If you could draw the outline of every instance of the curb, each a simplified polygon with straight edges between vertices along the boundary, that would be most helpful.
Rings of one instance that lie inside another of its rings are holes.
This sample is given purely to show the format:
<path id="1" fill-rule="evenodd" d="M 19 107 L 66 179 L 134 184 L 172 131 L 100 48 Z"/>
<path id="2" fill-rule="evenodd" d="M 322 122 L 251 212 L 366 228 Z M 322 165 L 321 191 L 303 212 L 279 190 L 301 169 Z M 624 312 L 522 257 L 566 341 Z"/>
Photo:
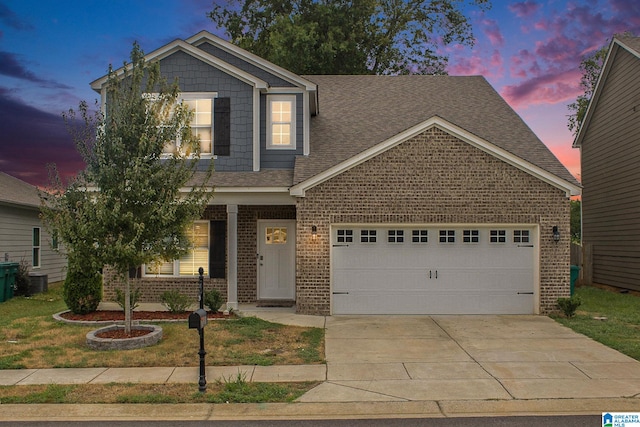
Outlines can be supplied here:
<path id="1" fill-rule="evenodd" d="M 616 412 L 637 411 L 637 399 L 614 398 L 612 399 L 586 399 L 487 401 L 434 401 L 378 402 L 312 403 L 206 404 L 108 404 L 86 405 L 58 404 L 3 404 L 0 421 L 130 421 L 155 420 L 159 421 L 186 420 L 194 421 L 237 420 L 304 420 L 406 418 L 451 418 L 474 417 L 527 416 L 601 415 L 602 411 Z"/>

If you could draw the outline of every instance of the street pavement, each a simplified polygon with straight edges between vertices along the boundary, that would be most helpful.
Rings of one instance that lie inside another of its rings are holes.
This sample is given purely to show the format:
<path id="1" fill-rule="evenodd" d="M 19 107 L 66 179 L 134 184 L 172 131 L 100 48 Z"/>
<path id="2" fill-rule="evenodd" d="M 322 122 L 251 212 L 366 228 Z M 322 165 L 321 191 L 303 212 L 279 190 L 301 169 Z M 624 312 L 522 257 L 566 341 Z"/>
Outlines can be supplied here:
<path id="1" fill-rule="evenodd" d="M 462 417 L 524 415 L 598 415 L 602 412 L 640 412 L 640 362 L 576 333 L 544 316 L 336 316 L 330 317 L 297 315 L 286 309 L 263 309 L 247 306 L 241 308 L 242 315 L 253 315 L 273 322 L 326 328 L 326 365 L 207 367 L 207 380 L 234 378 L 240 373 L 249 382 L 317 381 L 322 383 L 292 403 L 275 404 L 99 405 L 0 405 L 0 420 L 131 420 L 148 419 L 171 420 L 297 419 Z M 0 385 L 107 383 L 118 382 L 161 383 L 190 382 L 197 386 L 198 368 L 159 367 L 155 368 L 97 368 L 75 369 L 0 370 Z"/>

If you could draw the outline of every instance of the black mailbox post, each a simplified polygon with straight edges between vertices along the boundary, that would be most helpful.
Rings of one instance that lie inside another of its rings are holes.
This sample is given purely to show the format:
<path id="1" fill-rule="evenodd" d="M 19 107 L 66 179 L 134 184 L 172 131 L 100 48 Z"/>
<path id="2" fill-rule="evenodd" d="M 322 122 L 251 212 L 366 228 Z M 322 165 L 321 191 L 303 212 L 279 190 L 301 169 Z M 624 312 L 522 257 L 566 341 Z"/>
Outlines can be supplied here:
<path id="1" fill-rule="evenodd" d="M 207 322 L 207 312 L 203 309 L 198 309 L 189 315 L 188 321 L 190 329 L 203 329 Z"/>
<path id="2" fill-rule="evenodd" d="M 199 391 L 205 393 L 206 389 L 205 356 L 206 354 L 204 347 L 204 328 L 207 323 L 207 313 L 204 309 L 204 293 L 203 276 L 204 270 L 201 266 L 199 269 L 199 309 L 190 314 L 188 320 L 188 325 L 190 329 L 198 329 L 200 340 L 200 348 L 198 353 L 200 357 L 199 376 Z"/>

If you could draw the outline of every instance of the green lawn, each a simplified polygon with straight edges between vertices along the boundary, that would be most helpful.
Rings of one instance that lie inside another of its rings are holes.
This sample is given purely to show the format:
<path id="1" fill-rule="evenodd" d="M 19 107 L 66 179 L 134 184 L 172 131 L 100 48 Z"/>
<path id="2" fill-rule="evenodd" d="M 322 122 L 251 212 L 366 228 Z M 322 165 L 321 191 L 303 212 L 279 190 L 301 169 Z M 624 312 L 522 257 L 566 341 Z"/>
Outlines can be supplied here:
<path id="1" fill-rule="evenodd" d="M 591 287 L 580 287 L 576 289 L 575 295 L 581 299 L 582 303 L 578 308 L 575 317 L 569 318 L 562 316 L 551 316 L 558 322 L 572 329 L 633 358 L 640 361 L 640 297 L 630 294 L 617 293 Z M 607 320 L 596 319 L 603 317 Z"/>

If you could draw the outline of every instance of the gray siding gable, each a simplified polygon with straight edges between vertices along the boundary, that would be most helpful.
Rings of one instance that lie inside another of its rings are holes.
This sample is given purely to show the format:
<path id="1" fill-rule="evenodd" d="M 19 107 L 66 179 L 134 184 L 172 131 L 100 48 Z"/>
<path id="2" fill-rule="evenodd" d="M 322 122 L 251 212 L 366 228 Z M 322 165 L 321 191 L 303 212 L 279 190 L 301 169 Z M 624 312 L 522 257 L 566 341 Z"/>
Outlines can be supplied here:
<path id="1" fill-rule="evenodd" d="M 160 60 L 160 67 L 162 74 L 170 81 L 177 79 L 181 92 L 216 92 L 219 97 L 229 97 L 231 101 L 231 151 L 230 156 L 221 156 L 214 160 L 215 170 L 220 171 L 251 171 L 253 167 L 253 88 L 244 82 L 182 51 L 178 51 Z"/>
<path id="2" fill-rule="evenodd" d="M 217 47 L 207 42 L 204 42 L 196 47 L 222 60 L 267 82 L 272 87 L 294 87 L 294 85 L 270 73 L 265 70 L 250 63 L 235 55 Z"/>

